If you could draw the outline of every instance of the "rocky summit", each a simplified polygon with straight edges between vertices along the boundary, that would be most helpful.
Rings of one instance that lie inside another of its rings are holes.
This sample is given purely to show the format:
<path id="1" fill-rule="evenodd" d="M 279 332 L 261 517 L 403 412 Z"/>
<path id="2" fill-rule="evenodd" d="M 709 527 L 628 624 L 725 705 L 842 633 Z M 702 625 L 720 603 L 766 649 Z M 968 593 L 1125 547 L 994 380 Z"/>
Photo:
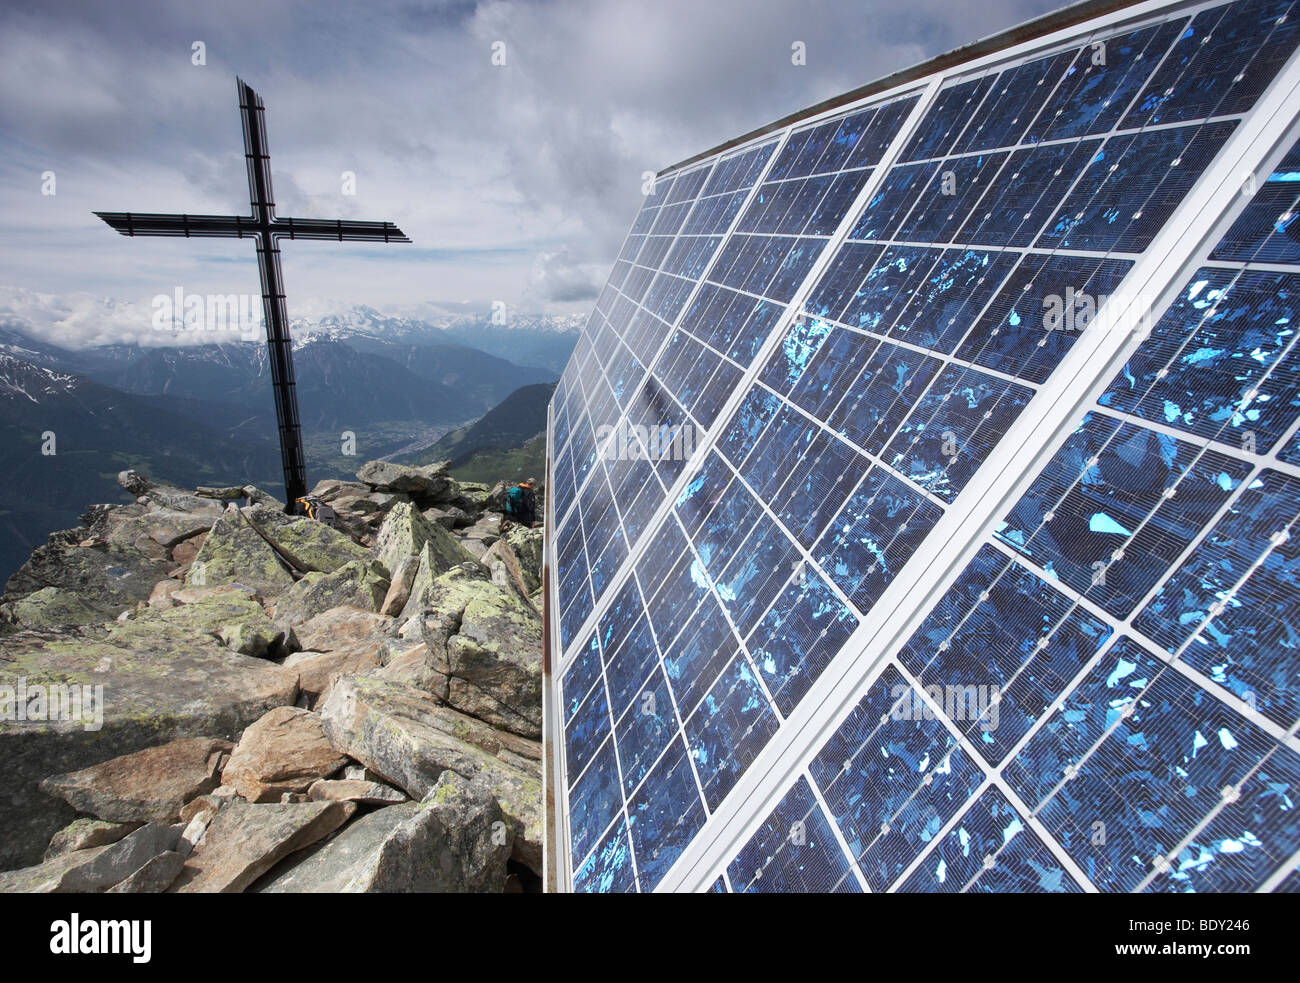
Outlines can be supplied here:
<path id="1" fill-rule="evenodd" d="M 250 484 L 184 489 L 156 484 L 134 470 L 118 475 L 133 504 L 89 506 L 78 528 L 55 532 L 6 583 L 0 611 L 0 892 L 526 892 L 540 890 L 542 867 L 541 797 L 542 529 L 504 528 L 487 486 L 456 482 L 443 462 L 423 468 L 370 461 L 357 470 L 357 481 L 322 480 L 311 493 L 337 513 L 332 524 L 284 513 L 283 504 Z"/>

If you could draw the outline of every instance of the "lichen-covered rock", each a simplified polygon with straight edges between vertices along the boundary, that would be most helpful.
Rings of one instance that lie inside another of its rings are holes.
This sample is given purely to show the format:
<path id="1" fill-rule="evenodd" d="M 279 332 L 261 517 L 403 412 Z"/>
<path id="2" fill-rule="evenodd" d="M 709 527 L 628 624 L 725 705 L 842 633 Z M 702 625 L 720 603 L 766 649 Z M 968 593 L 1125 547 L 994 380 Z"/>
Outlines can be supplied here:
<path id="1" fill-rule="evenodd" d="M 537 745 L 497 731 L 444 705 L 427 693 L 409 686 L 363 676 L 341 677 L 321 711 L 322 728 L 334 747 L 417 799 L 423 799 L 446 770 L 482 784 L 498 801 L 514 837 L 514 857 L 540 873 L 542 813 L 540 767 L 532 755 Z"/>
<path id="2" fill-rule="evenodd" d="M 538 738 L 541 733 L 541 621 L 526 599 L 516 589 L 496 585 L 480 563 L 463 564 L 438 577 L 419 598 L 423 641 L 428 646 L 427 673 L 419 684 L 457 709 L 525 737 Z"/>
<path id="3" fill-rule="evenodd" d="M 294 585 L 294 580 L 287 566 L 235 509 L 225 512 L 216 521 L 186 574 L 185 583 L 189 586 L 203 587 L 234 583 L 246 584 L 265 596 L 279 595 Z"/>
<path id="4" fill-rule="evenodd" d="M 401 558 L 393 572 L 389 589 L 380 608 L 380 613 L 389 616 L 395 616 L 403 610 L 409 598 L 422 562 L 420 556 L 413 555 Z"/>
<path id="5" fill-rule="evenodd" d="M 215 638 L 234 651 L 254 657 L 264 657 L 283 640 L 284 632 L 274 625 L 259 601 L 248 591 L 235 589 L 224 592 L 213 592 L 192 601 L 159 611 L 154 616 L 170 624 Z M 170 596 L 174 600 L 184 591 L 177 591 Z"/>
<path id="6" fill-rule="evenodd" d="M 372 869 L 377 852 L 396 829 L 416 814 L 418 803 L 408 802 L 387 807 L 358 817 L 334 836 L 287 858 L 251 889 L 258 893 L 359 893 L 368 871 Z"/>
<path id="7" fill-rule="evenodd" d="M 332 746 L 323 733 L 319 716 L 297 707 L 278 707 L 268 712 L 243 733 L 222 773 L 222 783 L 235 789 L 237 793 L 249 802 L 278 802 L 285 793 L 304 793 L 318 779 L 328 777 L 342 768 L 346 761 Z"/>
<path id="8" fill-rule="evenodd" d="M 503 537 L 518 559 L 527 589 L 527 593 L 532 594 L 541 586 L 542 580 L 544 533 L 542 528 L 531 529 L 518 525 L 513 525 Z"/>
<path id="9" fill-rule="evenodd" d="M 110 620 L 118 613 L 113 607 L 62 587 L 45 587 L 16 601 L 0 605 L 0 622 L 12 626 L 15 630 L 53 628 L 65 625 L 90 624 Z"/>
<path id="10" fill-rule="evenodd" d="M 40 785 L 43 792 L 62 799 L 78 811 L 114 823 L 175 822 L 187 801 L 210 792 L 219 785 L 221 760 L 235 748 L 230 741 L 202 737 L 180 739 L 98 763 L 82 770 L 48 777 Z"/>
<path id="11" fill-rule="evenodd" d="M 234 738 L 273 706 L 293 704 L 297 696 L 296 675 L 268 662 L 239 655 L 181 628 L 151 619 L 12 635 L 0 649 L 0 683 L 8 687 L 23 679 L 30 695 L 33 687 L 62 686 L 60 702 L 76 687 L 83 698 L 80 718 L 18 720 L 0 705 L 0 761 L 4 761 L 0 816 L 0 870 L 39 862 L 52 835 L 76 817 L 72 809 L 62 801 L 39 791 L 40 780 L 183 737 Z M 5 702 L 6 692 L 0 687 L 0 704 Z"/>
<path id="12" fill-rule="evenodd" d="M 293 559 L 301 561 L 310 569 L 327 573 L 333 572 L 349 562 L 368 557 L 368 551 L 343 533 L 320 521 L 304 516 L 290 516 L 280 508 L 257 505 L 245 509 L 244 513 L 264 532 Z"/>
<path id="13" fill-rule="evenodd" d="M 335 678 L 340 675 L 358 672 L 365 672 L 379 667 L 381 663 L 382 642 L 377 641 L 359 642 L 346 647 L 324 652 L 305 650 L 293 654 L 284 661 L 283 666 L 298 674 L 299 687 L 307 709 L 317 709 L 328 697 Z"/>
<path id="14" fill-rule="evenodd" d="M 121 839 L 143 824 L 139 822 L 117 823 L 89 817 L 80 817 L 57 832 L 51 839 L 44 856 L 46 861 L 70 852 L 113 843 Z"/>
<path id="15" fill-rule="evenodd" d="M 396 570 L 401 560 L 412 555 L 428 556 L 431 569 L 440 572 L 471 558 L 462 548 L 456 538 L 440 525 L 430 522 L 410 503 L 399 503 L 389 511 L 378 533 L 373 554 L 390 572 Z"/>
<path id="16" fill-rule="evenodd" d="M 168 508 L 149 509 L 137 516 L 115 523 L 106 538 L 111 543 L 122 546 L 133 546 L 138 549 L 142 548 L 141 540 L 149 540 L 163 548 L 168 549 L 189 538 L 210 529 L 216 517 L 209 513 L 185 512 Z"/>
<path id="17" fill-rule="evenodd" d="M 156 583 L 165 577 L 170 568 L 169 562 L 161 558 L 149 557 L 134 549 L 111 544 L 89 547 L 49 543 L 35 549 L 26 563 L 8 579 L 4 596 L 14 601 L 48 587 L 62 588 L 115 615 L 147 599 Z"/>
<path id="18" fill-rule="evenodd" d="M 304 649 L 325 652 L 352 646 L 364 642 L 368 643 L 380 641 L 392 624 L 393 618 L 348 605 L 340 605 L 316 615 L 295 629 L 297 638 Z"/>
<path id="19" fill-rule="evenodd" d="M 375 612 L 381 606 L 390 586 L 387 571 L 382 564 L 374 560 L 353 560 L 329 574 L 311 573 L 298 582 L 275 604 L 275 624 L 284 629 L 301 624 L 331 609 L 344 605 Z"/>

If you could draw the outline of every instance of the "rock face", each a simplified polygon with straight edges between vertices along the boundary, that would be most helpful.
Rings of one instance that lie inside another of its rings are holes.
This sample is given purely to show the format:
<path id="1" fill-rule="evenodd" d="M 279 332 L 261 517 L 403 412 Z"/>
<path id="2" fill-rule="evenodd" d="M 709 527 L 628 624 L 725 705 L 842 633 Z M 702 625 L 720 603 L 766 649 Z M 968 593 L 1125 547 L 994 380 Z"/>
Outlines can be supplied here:
<path id="1" fill-rule="evenodd" d="M 274 551 L 234 509 L 217 519 L 193 562 L 185 579 L 186 585 L 201 587 L 235 583 L 246 585 L 266 596 L 273 596 L 288 590 L 294 583 L 290 570 Z"/>
<path id="2" fill-rule="evenodd" d="M 306 710 L 293 707 L 278 707 L 265 715 L 245 731 L 222 773 L 222 784 L 229 786 L 249 802 L 278 802 L 284 794 L 305 793 L 313 783 L 338 771 L 346 762 L 325 737 L 318 717 Z"/>
<path id="3" fill-rule="evenodd" d="M 451 482 L 447 474 L 447 464 L 443 463 L 424 468 L 405 466 L 379 461 L 371 461 L 363 465 L 357 472 L 357 477 L 373 490 L 406 493 L 417 499 L 436 500 L 448 494 Z"/>
<path id="4" fill-rule="evenodd" d="M 278 626 L 285 627 L 304 622 L 319 614 L 341 605 L 348 605 L 376 612 L 390 588 L 386 569 L 377 561 L 353 560 L 331 573 L 311 573 L 295 584 L 275 606 L 275 619 Z"/>
<path id="5" fill-rule="evenodd" d="M 27 596 L 47 587 L 61 588 L 81 598 L 85 603 L 107 614 L 106 620 L 148 598 L 156 582 L 166 576 L 168 565 L 165 560 L 146 555 L 132 548 L 113 545 L 90 547 L 48 544 L 34 550 L 30 558 L 8 581 L 5 588 L 6 597 L 13 599 Z"/>
<path id="6" fill-rule="evenodd" d="M 409 503 L 400 503 L 390 511 L 379 532 L 373 555 L 389 571 L 395 570 L 407 556 L 419 555 L 423 564 L 436 574 L 471 558 L 452 535 L 440 525 L 430 522 Z"/>
<path id="7" fill-rule="evenodd" d="M 202 841 L 190 855 L 171 890 L 183 893 L 235 893 L 243 890 L 281 859 L 320 840 L 341 826 L 357 810 L 353 802 L 321 802 L 257 805 L 234 802 L 218 812 L 207 829 Z"/>
<path id="8" fill-rule="evenodd" d="M 235 585 L 227 585 L 229 589 L 208 589 L 204 594 L 178 606 L 163 610 L 156 616 L 166 622 L 213 638 L 240 654 L 263 657 L 280 644 L 285 633 L 274 625 L 255 595 Z M 173 592 L 169 597 L 174 602 L 178 600 L 177 595 L 194 594 L 193 590 Z"/>
<path id="9" fill-rule="evenodd" d="M 66 773 L 181 737 L 233 738 L 271 707 L 293 703 L 297 696 L 296 676 L 283 668 L 237 654 L 170 625 L 129 623 L 16 634 L 0 644 L 0 681 L 25 680 L 27 686 L 63 686 L 93 698 L 83 703 L 83 719 L 0 721 L 0 760 L 6 762 L 0 782 L 0 870 L 38 863 L 53 833 L 75 818 L 68 805 L 39 791 L 38 782 L 52 775 Z M 86 722 L 97 686 L 102 686 L 101 723 Z"/>
<path id="10" fill-rule="evenodd" d="M 79 812 L 115 823 L 177 821 L 183 804 L 218 787 L 222 761 L 235 747 L 230 741 L 208 738 L 185 738 L 105 761 L 77 772 L 48 777 L 40 785 L 42 791 L 62 799 Z"/>

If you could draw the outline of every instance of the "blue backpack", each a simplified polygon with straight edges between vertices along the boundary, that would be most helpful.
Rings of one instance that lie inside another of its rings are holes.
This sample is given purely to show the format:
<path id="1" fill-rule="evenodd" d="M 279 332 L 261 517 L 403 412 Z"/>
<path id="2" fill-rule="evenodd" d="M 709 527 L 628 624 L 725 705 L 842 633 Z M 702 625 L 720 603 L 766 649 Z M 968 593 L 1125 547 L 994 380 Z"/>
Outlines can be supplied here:
<path id="1" fill-rule="evenodd" d="M 509 489 L 506 496 L 506 510 L 509 515 L 514 516 L 522 516 L 525 506 L 524 489 L 518 485 Z"/>

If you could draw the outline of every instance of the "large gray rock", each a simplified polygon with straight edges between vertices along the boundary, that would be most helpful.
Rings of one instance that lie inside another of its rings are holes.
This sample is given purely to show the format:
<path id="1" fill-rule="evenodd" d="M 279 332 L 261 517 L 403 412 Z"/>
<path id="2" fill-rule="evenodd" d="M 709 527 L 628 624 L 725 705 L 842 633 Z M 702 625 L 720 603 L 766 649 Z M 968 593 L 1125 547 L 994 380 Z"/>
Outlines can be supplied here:
<path id="1" fill-rule="evenodd" d="M 216 813 L 201 841 L 190 855 L 171 890 L 180 893 L 239 893 L 283 858 L 326 837 L 350 818 L 357 808 L 353 802 L 316 802 L 277 804 L 248 804 L 235 800 Z"/>
<path id="2" fill-rule="evenodd" d="M 374 490 L 406 493 L 414 498 L 435 501 L 447 497 L 451 486 L 446 462 L 426 467 L 405 466 L 381 461 L 371 461 L 365 463 L 356 473 L 358 478 Z"/>
<path id="3" fill-rule="evenodd" d="M 111 620 L 121 611 L 111 603 L 106 603 L 96 598 L 84 598 L 81 593 L 61 587 L 45 587 L 15 601 L 0 604 L 0 624 L 9 632 L 27 629 L 44 629 L 95 623 Z"/>
<path id="4" fill-rule="evenodd" d="M 4 595 L 10 600 L 16 600 L 48 587 L 62 588 L 82 598 L 87 604 L 111 617 L 148 599 L 156 583 L 167 575 L 172 565 L 165 559 L 147 556 L 134 549 L 111 544 L 91 547 L 73 546 L 55 541 L 35 549 L 22 567 L 8 579 Z"/>
<path id="5" fill-rule="evenodd" d="M 374 560 L 353 560 L 331 573 L 310 573 L 295 585 L 275 605 L 275 622 L 282 630 L 297 626 L 333 608 L 345 605 L 376 612 L 386 596 L 389 586 L 387 571 L 382 564 Z"/>
<path id="6" fill-rule="evenodd" d="M 173 592 L 170 596 L 171 601 L 180 603 L 151 615 L 165 622 L 215 639 L 240 654 L 261 657 L 278 650 L 286 632 L 276 626 L 251 591 L 238 589 L 235 585 L 225 585 L 229 590 L 205 589 L 204 594 L 187 603 L 182 599 L 195 588 Z"/>
<path id="7" fill-rule="evenodd" d="M 11 686 L 24 679 L 30 695 L 34 686 L 76 687 L 93 698 L 83 706 L 83 719 L 30 720 L 0 719 L 0 759 L 4 764 L 0 795 L 0 870 L 38 863 L 52 835 L 76 816 L 71 806 L 38 790 L 39 781 L 183 737 L 234 738 L 272 707 L 294 703 L 297 696 L 296 675 L 277 666 L 237 654 L 165 622 L 127 622 L 46 632 L 25 632 L 9 637 L 0 648 L 0 685 Z M 101 721 L 89 720 L 97 686 L 102 686 Z"/>
<path id="8" fill-rule="evenodd" d="M 108 844 L 59 855 L 42 863 L 13 870 L 0 872 L 0 895 L 24 893 L 53 893 L 57 891 L 65 875 L 81 866 L 94 860 L 112 847 Z"/>
<path id="9" fill-rule="evenodd" d="M 263 716 L 243 733 L 222 773 L 222 784 L 231 787 L 248 802 L 278 802 L 284 794 L 302 794 L 320 778 L 328 777 L 343 767 L 346 761 L 331 745 L 323 733 L 319 717 L 309 711 L 295 707 L 277 707 Z"/>
<path id="10" fill-rule="evenodd" d="M 294 579 L 287 565 L 241 516 L 237 510 L 232 509 L 218 518 L 188 570 L 185 581 L 188 586 L 202 587 L 236 583 L 246 585 L 265 596 L 273 596 L 284 592 L 294 585 Z"/>
<path id="11" fill-rule="evenodd" d="M 151 823 L 140 828 L 84 864 L 73 867 L 63 875 L 56 890 L 60 893 L 71 892 L 85 893 L 103 891 L 128 878 L 157 856 L 174 850 L 179 840 L 179 830 L 163 824 Z"/>
<path id="12" fill-rule="evenodd" d="M 396 571 L 403 560 L 410 556 L 420 556 L 422 566 L 427 566 L 434 576 L 460 563 L 472 560 L 454 536 L 441 526 L 429 521 L 411 504 L 399 503 L 389 511 L 378 533 L 373 554 L 390 572 Z"/>
<path id="13" fill-rule="evenodd" d="M 107 893 L 162 893 L 173 883 L 184 867 L 185 858 L 180 852 L 168 851 L 154 857 L 128 877 L 109 889 Z"/>
<path id="14" fill-rule="evenodd" d="M 233 750 L 234 745 L 227 740 L 199 737 L 180 739 L 101 762 L 79 771 L 51 776 L 40 783 L 41 790 L 62 799 L 78 811 L 114 823 L 147 822 L 174 822 L 187 802 L 218 787 L 222 757 Z"/>
<path id="15" fill-rule="evenodd" d="M 208 513 L 184 512 L 168 508 L 151 509 L 136 517 L 131 517 L 116 523 L 106 537 L 108 542 L 121 546 L 132 547 L 147 552 L 150 543 L 167 550 L 179 543 L 211 528 L 216 517 Z"/>
<path id="16" fill-rule="evenodd" d="M 327 699 L 335 679 L 339 675 L 372 670 L 380 667 L 383 644 L 379 641 L 355 643 L 346 647 L 324 652 L 305 650 L 293 654 L 283 661 L 283 666 L 298 674 L 299 687 L 307 708 L 315 710 Z"/>
<path id="17" fill-rule="evenodd" d="M 513 585 L 498 586 L 480 563 L 463 564 L 440 576 L 409 603 L 403 617 L 416 615 L 412 604 L 419 604 L 423 640 L 429 650 L 423 677 L 414 681 L 457 709 L 532 740 L 541 736 L 541 622 L 529 601 Z"/>
<path id="18" fill-rule="evenodd" d="M 445 771 L 451 771 L 480 785 L 497 799 L 514 837 L 514 857 L 541 872 L 541 786 L 537 744 L 499 731 L 443 705 L 430 694 L 409 686 L 363 676 L 350 676 L 339 679 L 320 714 L 324 732 L 336 749 L 360 762 L 387 782 L 405 790 L 412 798 L 423 799 Z"/>
<path id="19" fill-rule="evenodd" d="M 273 874 L 259 890 L 272 893 L 500 893 L 505 886 L 506 864 L 511 852 L 511 832 L 494 797 L 481 787 L 452 772 L 445 772 L 421 803 L 390 807 L 364 817 L 287 869 Z"/>
<path id="20" fill-rule="evenodd" d="M 83 816 L 57 832 L 51 840 L 45 854 L 46 861 L 70 852 L 115 843 L 138 828 L 142 823 L 115 823 Z"/>
<path id="21" fill-rule="evenodd" d="M 504 541 L 509 544 L 518 560 L 528 594 L 534 593 L 542 584 L 544 529 L 540 528 L 531 529 L 518 525 L 513 525 L 504 536 Z"/>

